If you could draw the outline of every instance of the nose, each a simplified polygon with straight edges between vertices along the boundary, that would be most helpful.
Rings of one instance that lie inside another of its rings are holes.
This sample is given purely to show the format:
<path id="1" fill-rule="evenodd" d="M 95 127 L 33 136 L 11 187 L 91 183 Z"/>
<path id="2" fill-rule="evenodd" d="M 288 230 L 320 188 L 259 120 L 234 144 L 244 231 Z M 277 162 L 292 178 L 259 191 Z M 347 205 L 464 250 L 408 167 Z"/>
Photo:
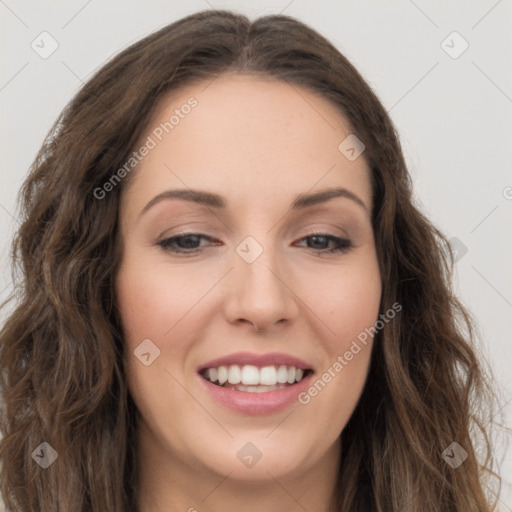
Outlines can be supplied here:
<path id="1" fill-rule="evenodd" d="M 226 299 L 225 314 L 228 321 L 234 324 L 247 322 L 253 325 L 256 331 L 271 330 L 274 324 L 283 324 L 292 323 L 297 316 L 298 312 L 297 297 L 293 290 L 293 279 L 290 272 L 274 252 L 265 249 L 259 257 L 250 264 L 235 254 L 234 267 L 229 275 L 228 288 L 228 298 Z"/>

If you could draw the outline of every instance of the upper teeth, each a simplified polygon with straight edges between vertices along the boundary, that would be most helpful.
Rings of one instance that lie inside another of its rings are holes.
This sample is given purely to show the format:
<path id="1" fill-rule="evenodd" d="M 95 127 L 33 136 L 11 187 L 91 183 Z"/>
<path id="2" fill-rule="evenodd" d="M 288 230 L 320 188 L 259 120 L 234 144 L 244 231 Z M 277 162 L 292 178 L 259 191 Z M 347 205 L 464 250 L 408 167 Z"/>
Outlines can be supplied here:
<path id="1" fill-rule="evenodd" d="M 272 386 L 278 383 L 286 383 L 291 384 L 302 381 L 304 371 L 295 367 L 283 365 L 277 366 L 267 366 L 260 368 L 253 365 L 245 365 L 241 367 L 238 365 L 230 365 L 228 366 L 221 366 L 217 368 L 209 368 L 203 373 L 204 377 L 213 382 L 217 382 L 221 385 L 227 382 L 231 384 L 256 385 L 265 385 Z"/>

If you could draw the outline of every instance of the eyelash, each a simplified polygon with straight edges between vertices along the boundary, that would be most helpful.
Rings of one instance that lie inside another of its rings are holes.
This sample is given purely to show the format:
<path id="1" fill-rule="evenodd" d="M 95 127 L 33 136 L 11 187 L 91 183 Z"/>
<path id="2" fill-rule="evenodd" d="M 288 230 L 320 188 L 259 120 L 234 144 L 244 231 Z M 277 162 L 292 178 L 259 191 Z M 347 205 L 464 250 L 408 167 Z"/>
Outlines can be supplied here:
<path id="1" fill-rule="evenodd" d="M 213 241 L 213 238 L 199 233 L 185 233 L 183 234 L 161 240 L 157 245 L 161 246 L 164 251 L 179 254 L 189 255 L 201 252 L 200 248 L 191 249 L 191 250 L 184 249 L 178 250 L 172 247 L 172 244 L 180 239 L 192 237 L 197 237 L 212 241 Z M 310 238 L 319 237 L 325 238 L 329 241 L 335 241 L 338 245 L 331 249 L 317 250 L 313 248 L 308 248 L 323 254 L 343 253 L 348 251 L 353 247 L 350 240 L 323 233 L 313 233 L 305 237 L 301 238 L 301 240 L 306 240 Z"/>

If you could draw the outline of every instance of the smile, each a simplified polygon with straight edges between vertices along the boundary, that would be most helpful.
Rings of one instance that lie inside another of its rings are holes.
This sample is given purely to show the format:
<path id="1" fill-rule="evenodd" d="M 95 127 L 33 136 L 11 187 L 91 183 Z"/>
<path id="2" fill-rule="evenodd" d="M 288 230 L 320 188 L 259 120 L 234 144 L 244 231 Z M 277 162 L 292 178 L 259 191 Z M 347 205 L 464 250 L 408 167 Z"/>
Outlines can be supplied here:
<path id="1" fill-rule="evenodd" d="M 233 364 L 209 368 L 201 373 L 202 377 L 216 385 L 239 391 L 258 393 L 274 391 L 299 383 L 310 370 L 304 370 L 295 366 L 279 365 L 269 365 L 260 368 L 254 365 L 246 365 L 242 366 Z"/>

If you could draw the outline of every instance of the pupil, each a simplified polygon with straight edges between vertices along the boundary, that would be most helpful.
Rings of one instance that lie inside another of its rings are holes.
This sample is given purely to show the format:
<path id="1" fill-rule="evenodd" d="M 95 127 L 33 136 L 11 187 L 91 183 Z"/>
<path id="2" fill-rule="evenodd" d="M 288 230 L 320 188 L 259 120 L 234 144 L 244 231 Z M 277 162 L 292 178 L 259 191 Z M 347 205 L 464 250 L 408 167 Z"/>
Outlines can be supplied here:
<path id="1" fill-rule="evenodd" d="M 310 240 L 314 243 L 312 244 L 315 245 L 318 241 L 320 238 L 320 245 L 324 245 L 322 244 L 322 240 L 325 242 L 326 237 L 325 236 L 315 235 L 316 236 L 312 236 Z M 317 246 L 316 248 L 318 248 Z"/>
<path id="2" fill-rule="evenodd" d="M 197 244 L 199 237 L 196 235 L 187 235 L 189 236 L 181 237 L 178 240 L 178 245 L 183 248 L 195 248 L 195 244 Z M 192 246 L 190 243 L 191 239 L 192 241 Z M 189 243 L 186 243 L 188 239 Z"/>

